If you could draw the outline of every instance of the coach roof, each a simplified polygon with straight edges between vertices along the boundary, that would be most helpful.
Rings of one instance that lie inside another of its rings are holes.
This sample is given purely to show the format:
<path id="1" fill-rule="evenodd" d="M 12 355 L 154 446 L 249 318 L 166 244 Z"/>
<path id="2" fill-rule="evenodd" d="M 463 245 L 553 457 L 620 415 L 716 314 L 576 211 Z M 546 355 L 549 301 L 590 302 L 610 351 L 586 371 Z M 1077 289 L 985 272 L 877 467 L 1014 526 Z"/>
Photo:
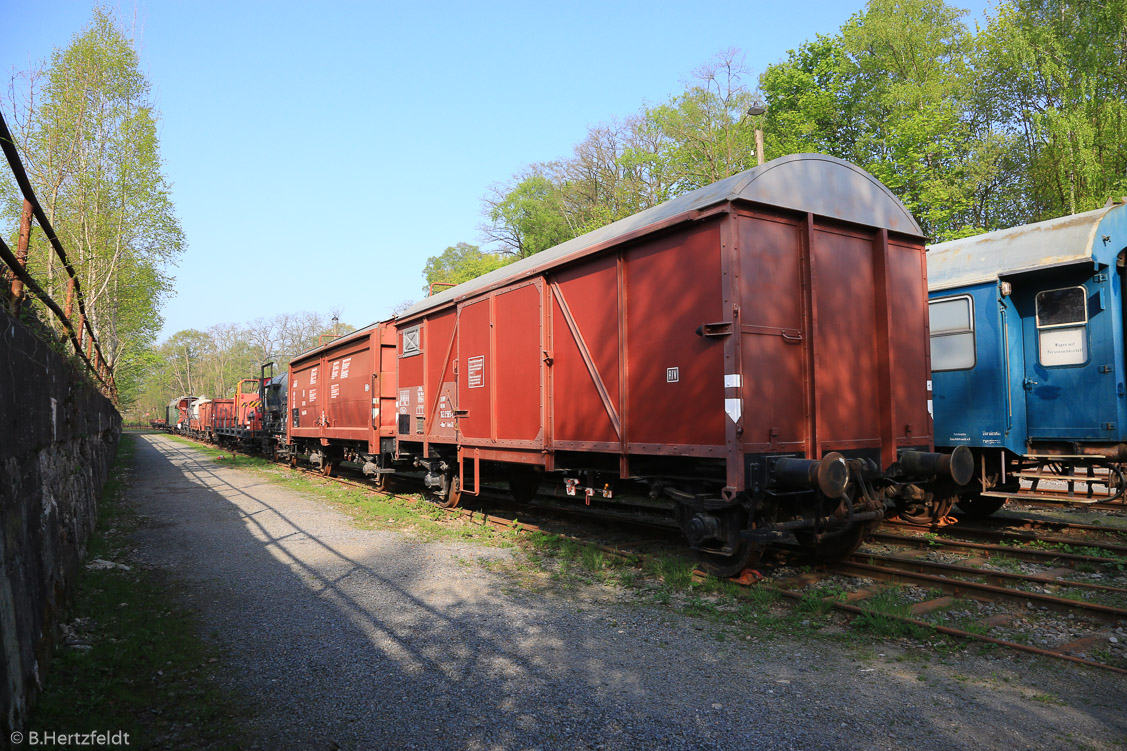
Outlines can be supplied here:
<path id="1" fill-rule="evenodd" d="M 816 154 L 797 154 L 776 159 L 640 212 L 427 298 L 404 311 L 398 318 L 404 319 L 496 285 L 543 271 L 572 256 L 579 256 L 598 246 L 605 246 L 682 215 L 730 201 L 741 200 L 805 212 L 915 236 L 922 236 L 922 231 L 908 210 L 884 185 L 859 167 L 831 156 Z"/>
<path id="2" fill-rule="evenodd" d="M 1091 211 L 937 244 L 928 248 L 927 259 L 929 290 L 939 290 L 992 281 L 1000 276 L 1077 263 L 1109 263 L 1111 259 L 1102 257 L 1110 252 L 1112 256 L 1123 248 L 1121 242 L 1111 243 L 1101 237 L 1111 229 L 1099 230 L 1108 218 L 1120 219 L 1114 225 L 1121 224 L 1124 213 L 1124 205 L 1115 205 Z"/>

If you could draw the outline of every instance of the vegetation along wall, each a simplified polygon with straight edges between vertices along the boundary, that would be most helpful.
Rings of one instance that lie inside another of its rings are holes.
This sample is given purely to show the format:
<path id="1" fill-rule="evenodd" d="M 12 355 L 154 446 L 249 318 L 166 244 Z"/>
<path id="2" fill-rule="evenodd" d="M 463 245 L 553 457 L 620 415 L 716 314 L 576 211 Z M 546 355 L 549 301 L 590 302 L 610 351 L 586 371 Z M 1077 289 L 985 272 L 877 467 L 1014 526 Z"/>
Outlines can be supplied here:
<path id="1" fill-rule="evenodd" d="M 97 502 L 120 438 L 121 418 L 113 404 L 80 378 L 66 360 L 0 309 L 0 564 L 0 735 L 4 740 L 26 720 L 28 705 L 39 686 L 44 662 L 53 646 L 55 633 L 95 522 Z"/>

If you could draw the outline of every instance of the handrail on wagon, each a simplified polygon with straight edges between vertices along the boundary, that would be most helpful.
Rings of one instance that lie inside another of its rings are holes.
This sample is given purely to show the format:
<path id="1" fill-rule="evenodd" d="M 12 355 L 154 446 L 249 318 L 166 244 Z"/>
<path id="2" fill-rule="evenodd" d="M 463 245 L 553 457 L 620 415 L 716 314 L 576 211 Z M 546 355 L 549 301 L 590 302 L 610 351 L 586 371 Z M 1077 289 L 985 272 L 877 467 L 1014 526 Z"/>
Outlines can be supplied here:
<path id="1" fill-rule="evenodd" d="M 118 396 L 114 373 L 114 364 L 109 362 L 103 353 L 88 316 L 79 279 L 57 235 L 35 195 L 5 120 L 0 112 L 0 145 L 23 196 L 23 205 L 17 249 L 14 254 L 0 237 L 0 259 L 12 273 L 10 312 L 17 317 L 24 297 L 28 289 L 59 319 L 77 354 L 115 402 Z M 66 308 L 59 306 L 26 270 L 30 247 L 31 221 L 33 215 L 68 274 Z M 74 302 L 78 305 L 79 319 L 76 327 L 71 319 Z"/>

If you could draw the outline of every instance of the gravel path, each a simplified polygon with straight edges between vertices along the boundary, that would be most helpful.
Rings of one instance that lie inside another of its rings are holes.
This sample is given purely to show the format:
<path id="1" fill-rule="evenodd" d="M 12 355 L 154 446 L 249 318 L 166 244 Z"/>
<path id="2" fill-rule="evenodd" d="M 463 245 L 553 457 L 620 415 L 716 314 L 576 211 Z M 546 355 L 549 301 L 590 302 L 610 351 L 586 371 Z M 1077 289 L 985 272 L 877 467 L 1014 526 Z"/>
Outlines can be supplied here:
<path id="1" fill-rule="evenodd" d="M 876 653 L 807 641 L 761 643 L 718 640 L 716 625 L 633 603 L 591 602 L 569 595 L 527 591 L 475 561 L 520 555 L 511 550 L 456 543 L 420 543 L 395 533 L 355 529 L 346 517 L 309 497 L 266 482 L 259 473 L 219 466 L 183 444 L 152 435 L 138 437 L 132 496 L 146 522 L 136 536 L 137 557 L 182 584 L 205 629 L 230 653 L 225 672 L 235 693 L 255 710 L 253 734 L 262 749 L 782 749 L 1121 749 L 1127 741 L 1127 679 L 1056 662 L 1026 658 L 958 656 L 940 663 L 890 659 L 902 647 L 877 644 Z"/>

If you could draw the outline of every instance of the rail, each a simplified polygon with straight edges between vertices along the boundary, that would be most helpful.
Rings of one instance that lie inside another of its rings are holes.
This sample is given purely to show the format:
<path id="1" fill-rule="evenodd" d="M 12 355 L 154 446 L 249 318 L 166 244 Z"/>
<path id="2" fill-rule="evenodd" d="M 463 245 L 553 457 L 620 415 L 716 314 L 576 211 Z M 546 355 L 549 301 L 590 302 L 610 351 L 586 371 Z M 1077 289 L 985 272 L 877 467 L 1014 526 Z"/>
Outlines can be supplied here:
<path id="1" fill-rule="evenodd" d="M 110 398 L 116 402 L 118 397 L 113 365 L 104 356 L 86 310 L 80 282 L 58 237 L 35 195 L 6 122 L 0 113 L 0 146 L 24 199 L 17 249 L 14 254 L 0 236 L 0 259 L 12 274 L 10 311 L 16 318 L 28 290 L 58 318 L 77 355 L 105 390 Z M 66 303 L 62 307 L 37 283 L 26 268 L 30 250 L 31 223 L 33 215 L 68 275 Z M 71 318 L 76 303 L 79 315 L 77 327 Z"/>

